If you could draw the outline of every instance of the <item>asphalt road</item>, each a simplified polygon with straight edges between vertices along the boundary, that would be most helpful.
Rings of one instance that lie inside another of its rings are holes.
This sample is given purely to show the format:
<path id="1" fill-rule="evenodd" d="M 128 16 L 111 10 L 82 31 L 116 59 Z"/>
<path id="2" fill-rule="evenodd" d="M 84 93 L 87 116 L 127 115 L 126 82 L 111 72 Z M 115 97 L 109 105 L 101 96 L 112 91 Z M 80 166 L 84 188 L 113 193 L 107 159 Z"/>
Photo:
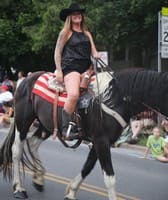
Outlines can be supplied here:
<path id="1" fill-rule="evenodd" d="M 150 158 L 145 160 L 139 157 L 143 155 L 141 151 L 122 148 L 112 148 L 112 158 L 116 176 L 116 188 L 118 196 L 118 200 L 155 200 L 168 200 L 168 192 L 167 187 L 168 183 L 167 172 L 168 164 L 164 164 L 151 159 Z M 47 171 L 45 185 L 45 191 L 42 193 L 37 192 L 33 187 L 31 181 L 31 175 L 28 171 L 24 180 L 24 185 L 29 195 L 29 199 L 34 200 L 40 199 L 43 200 L 59 200 L 63 199 L 63 195 L 67 184 L 81 169 L 86 158 L 89 150 L 86 145 L 81 145 L 78 149 L 74 150 L 68 149 L 62 146 L 59 142 L 49 139 L 41 145 L 40 151 L 41 159 Z M 78 200 L 107 200 L 102 173 L 99 163 L 97 163 L 93 171 L 86 179 L 77 196 Z M 12 189 L 11 191 L 12 184 L 4 181 L 0 173 L 0 200 L 7 200 L 12 199 Z M 0 133 L 0 143 L 1 143 L 6 133 L 1 130 Z"/>

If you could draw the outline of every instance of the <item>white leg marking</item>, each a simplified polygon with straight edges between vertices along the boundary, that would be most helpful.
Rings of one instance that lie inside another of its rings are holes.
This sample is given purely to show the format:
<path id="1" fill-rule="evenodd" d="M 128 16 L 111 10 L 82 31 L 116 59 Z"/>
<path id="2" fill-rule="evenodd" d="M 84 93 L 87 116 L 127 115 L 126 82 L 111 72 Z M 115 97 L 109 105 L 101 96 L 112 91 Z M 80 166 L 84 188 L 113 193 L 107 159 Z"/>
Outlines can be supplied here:
<path id="1" fill-rule="evenodd" d="M 80 186 L 83 181 L 83 179 L 81 175 L 82 174 L 80 174 L 76 176 L 67 187 L 65 194 L 65 197 L 72 199 L 76 199 L 76 194 Z"/>
<path id="2" fill-rule="evenodd" d="M 14 173 L 13 186 L 15 187 L 14 190 L 17 191 L 25 191 L 25 189 L 21 187 L 21 182 L 20 169 L 20 165 L 21 157 L 23 152 L 23 148 L 24 142 L 21 142 L 20 138 L 20 134 L 16 128 L 15 137 L 15 139 L 13 144 L 12 147 L 12 151 L 13 167 L 13 175 Z"/>
<path id="3" fill-rule="evenodd" d="M 44 185 L 44 178 L 45 170 L 43 166 L 38 153 L 38 149 L 41 144 L 43 141 L 43 140 L 34 136 L 31 137 L 27 139 L 30 147 L 30 150 L 34 157 L 36 161 L 34 161 L 34 165 L 35 167 L 34 169 L 33 180 L 36 184 L 43 185 Z"/>
<path id="4" fill-rule="evenodd" d="M 103 171 L 104 177 L 105 186 L 106 186 L 109 198 L 109 200 L 117 200 L 117 198 L 115 188 L 115 177 L 113 176 L 109 176 L 106 174 L 107 173 Z"/>

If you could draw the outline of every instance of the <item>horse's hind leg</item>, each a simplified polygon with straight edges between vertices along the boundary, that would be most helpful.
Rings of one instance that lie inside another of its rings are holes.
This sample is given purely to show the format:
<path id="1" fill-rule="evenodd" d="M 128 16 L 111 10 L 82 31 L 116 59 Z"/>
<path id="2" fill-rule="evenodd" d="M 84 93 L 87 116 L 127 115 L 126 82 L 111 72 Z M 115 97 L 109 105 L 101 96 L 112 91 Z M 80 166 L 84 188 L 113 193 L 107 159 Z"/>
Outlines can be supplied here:
<path id="1" fill-rule="evenodd" d="M 115 189 L 115 179 L 114 172 L 112 164 L 110 148 L 110 144 L 108 139 L 105 137 L 101 137 L 96 140 L 94 145 L 95 145 L 96 152 L 101 165 L 101 167 L 103 171 L 105 186 L 106 186 L 109 198 L 109 200 L 117 200 Z"/>
<path id="2" fill-rule="evenodd" d="M 20 136 L 20 134 L 18 130 L 16 129 L 15 133 L 15 137 L 14 142 L 12 146 L 12 151 L 13 167 L 13 175 L 14 173 L 13 185 L 14 197 L 17 198 L 23 199 L 27 198 L 27 194 L 25 189 L 20 185 L 22 185 L 21 181 L 20 170 L 20 163 L 23 152 L 24 141 L 25 140 L 21 141 Z"/>
<path id="3" fill-rule="evenodd" d="M 38 151 L 39 147 L 43 141 L 44 140 L 40 137 L 42 133 L 42 129 L 40 128 L 38 128 L 32 137 L 28 138 L 27 141 L 29 151 L 33 161 L 33 180 L 33 184 L 36 189 L 41 192 L 44 190 L 44 178 L 45 170 L 40 159 Z M 38 135 L 40 136 L 37 136 Z"/>
<path id="4" fill-rule="evenodd" d="M 63 199 L 68 200 L 76 200 L 76 194 L 80 186 L 85 178 L 91 171 L 95 165 L 95 164 L 97 160 L 96 152 L 95 151 L 93 147 L 92 148 L 89 153 L 88 157 L 80 174 L 75 177 L 67 187 L 66 190 L 65 194 L 65 198 Z"/>
<path id="5" fill-rule="evenodd" d="M 13 183 L 14 197 L 17 198 L 23 199 L 27 198 L 27 194 L 25 190 L 22 186 L 21 176 L 20 171 L 20 164 L 22 160 L 23 154 L 23 148 L 24 144 L 29 128 L 32 123 L 34 119 L 34 116 L 32 112 L 31 104 L 26 101 L 24 102 L 25 99 L 23 98 L 18 100 L 21 100 L 15 103 L 15 128 L 16 126 L 15 134 L 15 138 L 12 146 L 12 150 L 13 168 Z M 22 109 L 22 110 L 19 109 L 23 108 Z M 25 105 L 26 103 L 26 107 Z"/>

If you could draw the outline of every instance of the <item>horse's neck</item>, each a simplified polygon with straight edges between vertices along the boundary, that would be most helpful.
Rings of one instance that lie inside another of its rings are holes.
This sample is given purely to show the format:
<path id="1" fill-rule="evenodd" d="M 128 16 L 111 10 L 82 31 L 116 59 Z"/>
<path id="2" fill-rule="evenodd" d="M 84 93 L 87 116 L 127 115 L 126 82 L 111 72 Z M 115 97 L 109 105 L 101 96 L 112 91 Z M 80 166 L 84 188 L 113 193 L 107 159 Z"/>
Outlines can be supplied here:
<path id="1" fill-rule="evenodd" d="M 130 104 L 129 108 L 130 114 L 130 118 L 134 117 L 135 116 L 140 113 L 145 112 L 143 111 L 150 110 L 152 112 L 157 113 L 161 113 L 163 115 L 168 116 L 168 104 L 165 102 L 168 102 L 168 98 L 166 101 L 166 97 L 165 95 L 165 99 L 156 101 L 149 100 L 151 101 L 145 101 L 145 100 L 140 103 L 135 104 L 135 103 Z"/>

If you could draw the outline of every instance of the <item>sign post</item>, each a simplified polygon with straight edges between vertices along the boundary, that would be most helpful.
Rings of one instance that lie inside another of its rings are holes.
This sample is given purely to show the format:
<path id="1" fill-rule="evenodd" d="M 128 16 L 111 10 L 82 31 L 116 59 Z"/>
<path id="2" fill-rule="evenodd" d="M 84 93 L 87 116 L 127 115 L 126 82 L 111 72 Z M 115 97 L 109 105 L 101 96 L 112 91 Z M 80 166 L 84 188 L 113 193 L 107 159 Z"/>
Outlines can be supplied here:
<path id="1" fill-rule="evenodd" d="M 159 11 L 158 16 L 158 72 L 159 72 L 163 71 L 161 69 L 161 14 Z"/>
<path id="2" fill-rule="evenodd" d="M 161 72 L 161 59 L 164 58 L 162 59 L 167 59 L 168 57 L 168 7 L 162 7 L 161 14 L 159 11 L 158 18 L 158 72 Z"/>
<path id="3" fill-rule="evenodd" d="M 168 1 L 165 1 L 165 6 L 163 6 L 161 12 L 159 12 L 158 17 L 158 72 L 160 72 L 162 71 L 161 64 L 161 59 L 167 59 L 168 57 Z M 158 125 L 162 124 L 161 123 L 161 114 L 158 114 Z"/>
<path id="4" fill-rule="evenodd" d="M 168 7 L 167 9 L 163 7 L 162 10 L 162 15 L 161 30 L 161 43 L 162 47 L 161 56 L 163 58 L 168 58 Z"/>

